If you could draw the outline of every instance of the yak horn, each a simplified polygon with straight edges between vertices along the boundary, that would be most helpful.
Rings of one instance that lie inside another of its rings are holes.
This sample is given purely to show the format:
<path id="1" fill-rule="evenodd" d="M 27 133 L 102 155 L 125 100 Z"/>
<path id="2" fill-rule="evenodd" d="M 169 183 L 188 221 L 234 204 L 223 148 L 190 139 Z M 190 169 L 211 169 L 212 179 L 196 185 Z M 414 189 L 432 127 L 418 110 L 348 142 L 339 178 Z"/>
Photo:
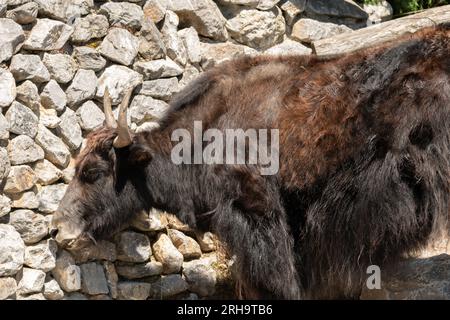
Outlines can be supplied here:
<path id="1" fill-rule="evenodd" d="M 130 145 L 132 142 L 131 135 L 128 127 L 127 116 L 127 111 L 128 105 L 131 95 L 133 91 L 133 88 L 130 88 L 127 92 L 123 100 L 120 105 L 117 130 L 118 135 L 113 142 L 113 146 L 116 148 L 123 148 Z"/>
<path id="2" fill-rule="evenodd" d="M 117 123 L 112 112 L 111 102 L 111 98 L 107 87 L 105 87 L 104 97 L 103 102 L 104 111 L 105 115 L 105 123 L 106 127 L 114 129 L 118 128 L 117 127 Z"/>

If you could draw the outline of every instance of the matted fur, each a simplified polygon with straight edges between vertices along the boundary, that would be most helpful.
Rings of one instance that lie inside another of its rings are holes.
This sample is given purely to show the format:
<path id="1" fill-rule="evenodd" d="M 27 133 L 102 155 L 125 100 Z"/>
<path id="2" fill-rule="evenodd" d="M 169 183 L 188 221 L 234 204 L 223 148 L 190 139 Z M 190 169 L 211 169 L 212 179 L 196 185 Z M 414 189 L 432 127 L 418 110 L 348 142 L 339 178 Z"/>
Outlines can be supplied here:
<path id="1" fill-rule="evenodd" d="M 61 204 L 61 210 L 70 216 L 73 211 L 87 226 L 85 231 L 98 238 L 112 234 L 139 210 L 154 207 L 173 213 L 190 226 L 215 232 L 236 258 L 235 273 L 243 297 L 288 299 L 311 298 L 357 297 L 364 281 L 366 268 L 373 263 L 387 268 L 400 258 L 426 245 L 436 232 L 446 230 L 449 210 L 450 132 L 450 26 L 440 26 L 373 48 L 335 57 L 298 56 L 280 57 L 246 57 L 225 63 L 205 73 L 181 92 L 174 100 L 159 129 L 137 134 L 131 147 L 113 151 L 111 143 L 114 134 L 103 129 L 90 136 L 88 146 L 78 161 L 77 174 Z M 193 131 L 193 121 L 202 121 L 204 130 L 208 128 L 280 129 L 280 173 L 273 176 L 260 176 L 259 165 L 174 165 L 170 159 L 172 130 L 182 128 Z M 90 178 L 88 168 L 99 167 L 101 172 Z"/>

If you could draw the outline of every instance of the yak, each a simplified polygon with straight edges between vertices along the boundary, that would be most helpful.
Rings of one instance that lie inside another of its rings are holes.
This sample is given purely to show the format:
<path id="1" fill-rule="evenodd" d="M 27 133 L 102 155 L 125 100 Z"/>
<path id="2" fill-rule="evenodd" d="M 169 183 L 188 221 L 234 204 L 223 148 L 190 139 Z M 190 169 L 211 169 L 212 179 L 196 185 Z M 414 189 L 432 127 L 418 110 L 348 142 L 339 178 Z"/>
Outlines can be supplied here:
<path id="1" fill-rule="evenodd" d="M 214 232 L 234 258 L 233 272 L 240 298 L 262 299 L 356 298 L 367 278 L 367 266 L 378 265 L 383 270 L 427 245 L 435 236 L 448 231 L 450 163 L 450 26 L 445 24 L 426 28 L 383 44 L 349 53 L 334 55 L 244 56 L 219 64 L 200 75 L 174 97 L 158 128 L 133 134 L 127 126 L 127 109 L 132 89 L 122 99 L 117 123 L 112 114 L 109 93 L 104 94 L 105 125 L 89 134 L 84 148 L 77 157 L 75 174 L 52 220 L 52 235 L 64 246 L 73 246 L 86 240 L 107 238 L 125 226 L 138 212 L 155 208 L 172 213 L 191 227 Z M 212 127 L 224 133 L 227 129 L 278 129 L 278 148 L 279 168 L 275 174 L 263 175 L 261 163 L 173 163 L 171 155 L 176 142 L 171 138 L 173 131 L 181 128 L 193 134 L 195 121 L 201 121 L 204 131 Z"/>

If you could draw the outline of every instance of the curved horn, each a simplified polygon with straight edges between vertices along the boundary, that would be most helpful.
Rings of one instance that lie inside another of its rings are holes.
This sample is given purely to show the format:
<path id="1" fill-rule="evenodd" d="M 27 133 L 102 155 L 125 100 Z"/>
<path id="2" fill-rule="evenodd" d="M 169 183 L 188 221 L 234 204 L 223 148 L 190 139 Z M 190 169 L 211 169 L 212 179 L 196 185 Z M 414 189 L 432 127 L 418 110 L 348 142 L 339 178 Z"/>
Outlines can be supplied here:
<path id="1" fill-rule="evenodd" d="M 108 88 L 105 86 L 103 105 L 105 116 L 105 123 L 106 127 L 116 129 L 117 127 L 117 123 L 112 112 L 111 99 Z"/>
<path id="2" fill-rule="evenodd" d="M 120 105 L 118 120 L 118 124 L 117 131 L 118 135 L 113 142 L 113 146 L 116 148 L 122 148 L 127 146 L 132 143 L 131 135 L 128 127 L 127 116 L 127 111 L 128 105 L 131 95 L 133 91 L 133 88 L 130 88 L 127 92 L 123 100 Z"/>

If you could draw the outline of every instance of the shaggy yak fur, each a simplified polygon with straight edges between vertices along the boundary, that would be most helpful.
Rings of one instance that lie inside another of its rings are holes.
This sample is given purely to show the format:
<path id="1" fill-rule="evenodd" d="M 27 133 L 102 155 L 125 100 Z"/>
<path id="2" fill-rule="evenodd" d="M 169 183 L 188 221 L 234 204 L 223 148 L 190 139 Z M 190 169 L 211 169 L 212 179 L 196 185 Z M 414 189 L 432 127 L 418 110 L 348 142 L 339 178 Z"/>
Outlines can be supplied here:
<path id="1" fill-rule="evenodd" d="M 450 134 L 450 26 L 446 25 L 426 29 L 377 47 L 337 56 L 269 56 L 247 57 L 224 63 L 202 74 L 175 97 L 158 129 L 133 135 L 133 143 L 127 148 L 113 149 L 114 130 L 105 128 L 93 132 L 78 159 L 75 176 L 60 206 L 59 215 L 83 225 L 84 233 L 96 239 L 108 237 L 127 223 L 138 211 L 157 208 L 174 214 L 191 227 L 215 232 L 235 258 L 234 272 L 241 297 L 282 299 L 356 297 L 367 278 L 367 266 L 375 264 L 384 268 L 426 245 L 438 230 L 446 230 L 449 210 Z M 203 121 L 203 128 L 279 129 L 280 167 L 278 174 L 269 176 L 260 175 L 260 165 L 176 165 L 171 160 L 171 149 L 177 142 L 170 141 L 173 129 L 184 128 L 192 133 L 194 121 Z"/>

